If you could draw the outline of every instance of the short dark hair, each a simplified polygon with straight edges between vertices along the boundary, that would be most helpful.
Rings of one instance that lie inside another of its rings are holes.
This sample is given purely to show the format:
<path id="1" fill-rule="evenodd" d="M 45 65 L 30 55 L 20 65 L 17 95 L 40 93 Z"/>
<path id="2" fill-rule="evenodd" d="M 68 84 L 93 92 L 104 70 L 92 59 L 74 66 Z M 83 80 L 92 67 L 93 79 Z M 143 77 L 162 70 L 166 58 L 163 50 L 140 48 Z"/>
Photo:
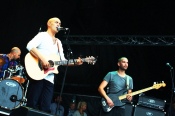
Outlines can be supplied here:
<path id="1" fill-rule="evenodd" d="M 123 59 L 128 59 L 126 57 L 122 57 L 118 59 L 118 63 L 119 62 Z"/>

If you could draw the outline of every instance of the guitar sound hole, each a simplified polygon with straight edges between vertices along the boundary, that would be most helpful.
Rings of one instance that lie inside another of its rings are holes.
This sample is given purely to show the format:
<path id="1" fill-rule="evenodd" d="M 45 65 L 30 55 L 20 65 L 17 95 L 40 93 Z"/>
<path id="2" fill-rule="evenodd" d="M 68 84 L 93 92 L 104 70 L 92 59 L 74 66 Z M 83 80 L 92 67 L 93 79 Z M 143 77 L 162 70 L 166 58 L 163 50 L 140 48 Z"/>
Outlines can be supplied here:
<path id="1" fill-rule="evenodd" d="M 52 67 L 54 66 L 54 62 L 50 60 L 48 61 L 50 65 L 50 67 Z"/>

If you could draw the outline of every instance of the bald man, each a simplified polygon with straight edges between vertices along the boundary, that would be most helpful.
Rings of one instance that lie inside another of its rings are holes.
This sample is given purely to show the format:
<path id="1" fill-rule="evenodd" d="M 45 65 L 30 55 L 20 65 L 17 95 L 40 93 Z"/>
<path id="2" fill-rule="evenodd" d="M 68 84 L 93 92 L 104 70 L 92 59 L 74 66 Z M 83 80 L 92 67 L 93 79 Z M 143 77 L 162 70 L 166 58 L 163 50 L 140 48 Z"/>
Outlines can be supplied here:
<path id="1" fill-rule="evenodd" d="M 7 68 L 11 68 L 17 66 L 15 65 L 19 65 L 18 64 L 17 60 L 19 59 L 21 54 L 21 50 L 17 47 L 13 47 L 9 53 L 7 54 L 0 54 L 0 79 L 4 79 L 7 78 L 8 75 L 5 76 L 4 71 L 7 70 L 9 69 Z"/>
<path id="2" fill-rule="evenodd" d="M 50 65 L 48 61 L 44 56 L 55 54 L 59 56 L 62 61 L 66 60 L 65 55 L 64 57 L 63 49 L 61 41 L 57 38 L 55 36 L 58 32 L 58 27 L 62 26 L 61 25 L 61 22 L 59 18 L 55 17 L 54 18 L 50 18 L 47 22 L 47 31 L 38 33 L 27 45 L 27 48 L 29 52 L 41 62 L 43 68 L 45 69 L 49 69 L 50 67 Z M 54 75 L 55 74 L 51 73 L 49 74 L 41 80 L 37 80 L 37 82 L 35 79 L 30 81 L 27 97 L 27 106 L 30 107 L 37 109 L 39 108 L 41 110 L 46 112 L 50 112 L 50 107 L 53 94 L 54 84 Z M 77 63 L 75 64 L 80 65 L 82 64 L 82 60 L 80 58 Z M 73 64 L 68 64 L 71 65 Z"/>

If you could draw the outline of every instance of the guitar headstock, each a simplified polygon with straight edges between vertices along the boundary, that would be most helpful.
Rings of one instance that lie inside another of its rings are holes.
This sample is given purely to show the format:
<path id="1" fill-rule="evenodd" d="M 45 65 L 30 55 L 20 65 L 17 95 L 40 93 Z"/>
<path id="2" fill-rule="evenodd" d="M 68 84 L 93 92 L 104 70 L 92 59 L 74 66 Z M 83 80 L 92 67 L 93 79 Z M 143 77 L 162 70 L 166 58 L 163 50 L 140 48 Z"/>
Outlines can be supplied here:
<path id="1" fill-rule="evenodd" d="M 164 82 L 163 80 L 162 83 L 155 83 L 155 81 L 152 87 L 155 89 L 159 89 L 161 87 L 165 87 L 166 85 Z"/>
<path id="2" fill-rule="evenodd" d="M 90 64 L 94 65 L 96 62 L 97 60 L 98 59 L 92 56 L 90 56 L 85 58 L 84 57 L 85 63 L 86 61 L 89 65 Z"/>

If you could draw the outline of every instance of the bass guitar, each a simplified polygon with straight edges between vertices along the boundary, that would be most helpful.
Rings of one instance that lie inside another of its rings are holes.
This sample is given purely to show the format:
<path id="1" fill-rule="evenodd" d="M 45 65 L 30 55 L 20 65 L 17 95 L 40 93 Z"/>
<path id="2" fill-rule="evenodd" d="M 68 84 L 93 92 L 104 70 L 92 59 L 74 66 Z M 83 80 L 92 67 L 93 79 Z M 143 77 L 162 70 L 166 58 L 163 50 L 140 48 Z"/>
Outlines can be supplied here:
<path id="1" fill-rule="evenodd" d="M 117 93 L 115 94 L 108 94 L 109 98 L 111 98 L 112 102 L 113 100 L 114 105 L 113 107 L 109 107 L 105 99 L 103 97 L 101 100 L 102 106 L 102 110 L 103 108 L 104 112 L 108 112 L 111 111 L 114 106 L 121 106 L 125 105 L 125 102 L 122 101 L 125 100 L 127 96 L 127 94 L 125 94 L 127 90 L 122 90 Z M 143 89 L 136 91 L 131 93 L 132 96 L 145 92 L 153 89 L 159 89 L 160 87 L 164 87 L 167 85 L 163 82 L 158 84 L 154 83 L 153 86 Z"/>
<path id="2" fill-rule="evenodd" d="M 29 53 L 27 53 L 25 57 L 25 66 L 27 74 L 33 79 L 36 80 L 41 80 L 49 74 L 52 73 L 58 74 L 58 70 L 57 69 L 59 65 L 64 65 L 72 63 L 77 62 L 77 59 L 70 59 L 69 61 L 65 60 L 64 61 L 60 61 L 60 56 L 58 55 L 53 54 L 46 56 L 44 56 L 48 61 L 50 65 L 50 67 L 46 69 L 44 69 L 39 59 L 35 57 Z M 92 64 L 94 65 L 96 63 L 97 59 L 92 56 L 91 57 L 83 58 L 81 58 L 83 62 L 87 62 L 88 64 Z"/>

